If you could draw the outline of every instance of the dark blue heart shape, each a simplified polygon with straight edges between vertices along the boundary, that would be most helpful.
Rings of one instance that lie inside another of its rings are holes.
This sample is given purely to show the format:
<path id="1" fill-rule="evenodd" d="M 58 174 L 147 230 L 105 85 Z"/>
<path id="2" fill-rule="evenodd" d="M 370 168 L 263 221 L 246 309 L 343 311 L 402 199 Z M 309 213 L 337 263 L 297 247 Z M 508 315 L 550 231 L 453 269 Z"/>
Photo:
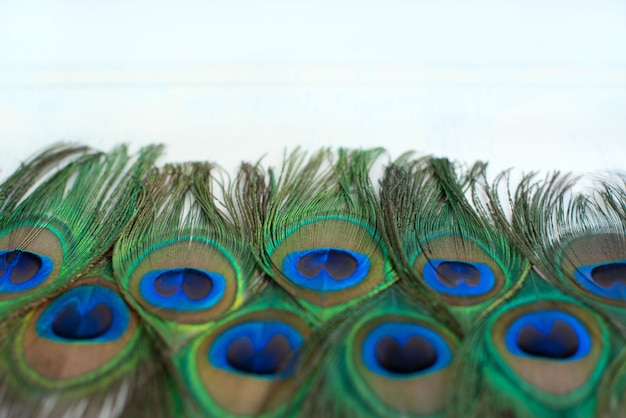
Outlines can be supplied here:
<path id="1" fill-rule="evenodd" d="M 626 263 L 620 262 L 616 262 L 597 266 L 591 272 L 591 276 L 596 284 L 602 288 L 607 289 L 613 286 L 617 282 L 621 285 L 626 285 Z"/>
<path id="2" fill-rule="evenodd" d="M 103 303 L 97 304 L 90 310 L 84 313 L 79 311 L 77 302 L 72 301 L 60 310 L 55 317 L 52 323 L 52 331 L 59 337 L 72 340 L 83 340 L 96 338 L 106 333 L 110 328 L 113 322 L 113 312 L 110 306 Z"/>
<path id="3" fill-rule="evenodd" d="M 16 250 L 0 254 L 0 278 L 8 278 L 11 283 L 18 284 L 26 282 L 34 277 L 38 273 L 42 266 L 42 261 L 37 255 L 33 253 L 17 250 Z"/>
<path id="4" fill-rule="evenodd" d="M 182 289 L 185 295 L 192 301 L 201 300 L 207 297 L 213 288 L 213 283 L 210 277 L 205 273 L 199 270 L 190 268 L 177 269 L 169 270 L 162 273 L 154 280 L 154 288 L 156 292 L 162 296 L 168 297 L 172 296 Z"/>
<path id="5" fill-rule="evenodd" d="M 425 338 L 418 336 L 410 336 L 402 346 L 395 338 L 388 336 L 384 336 L 378 340 L 375 349 L 375 356 L 380 366 L 391 373 L 402 374 L 408 374 L 422 371 L 432 366 L 437 360 L 437 352 L 432 343 Z"/>
<path id="6" fill-rule="evenodd" d="M 465 283 L 470 287 L 474 287 L 480 284 L 481 278 L 480 271 L 474 266 L 468 263 L 457 261 L 443 261 L 436 268 L 436 273 L 438 278 L 441 283 L 449 287 L 456 287 L 461 281 Z"/>
<path id="7" fill-rule="evenodd" d="M 330 249 L 323 249 L 325 250 L 312 251 L 302 256 L 297 262 L 296 267 L 302 276 L 309 278 L 316 278 L 320 272 L 325 269 L 329 276 L 336 280 L 341 280 L 352 276 L 356 270 L 358 266 L 357 260 L 352 255 L 345 251 Z"/>
<path id="8" fill-rule="evenodd" d="M 575 331 L 566 321 L 556 319 L 549 330 L 541 330 L 530 324 L 522 327 L 517 337 L 517 346 L 524 352 L 530 355 L 534 356 L 558 359 L 564 359 L 572 356 L 578 351 L 579 345 L 578 337 Z"/>
<path id="9" fill-rule="evenodd" d="M 292 351 L 290 343 L 286 336 L 282 334 L 275 334 L 264 346 L 259 348 L 255 347 L 251 339 L 246 336 L 242 336 L 233 340 L 228 347 L 226 357 L 229 364 L 234 368 L 243 372 L 261 375 L 275 374 L 290 356 Z"/>

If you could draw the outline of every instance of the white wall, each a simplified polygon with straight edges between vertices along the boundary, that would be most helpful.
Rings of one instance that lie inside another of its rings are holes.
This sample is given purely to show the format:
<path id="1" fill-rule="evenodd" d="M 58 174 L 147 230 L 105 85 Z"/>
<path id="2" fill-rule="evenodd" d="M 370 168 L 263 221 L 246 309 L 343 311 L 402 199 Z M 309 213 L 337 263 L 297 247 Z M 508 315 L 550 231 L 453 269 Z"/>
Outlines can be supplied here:
<path id="1" fill-rule="evenodd" d="M 477 159 L 490 160 L 494 171 L 512 166 L 525 170 L 558 169 L 579 171 L 626 168 L 626 2 L 620 0 L 568 1 L 462 1 L 440 0 L 315 2 L 271 1 L 123 1 L 89 2 L 74 0 L 26 1 L 0 1 L 0 148 L 2 177 L 8 175 L 17 163 L 47 144 L 60 140 L 84 142 L 106 150 L 119 141 L 138 145 L 160 141 L 168 144 L 167 160 L 205 159 L 215 161 L 233 171 L 241 159 L 254 160 L 267 153 L 270 161 L 278 161 L 284 147 L 298 145 L 313 149 L 324 145 L 356 147 L 385 146 L 394 157 L 409 149 L 470 161 Z"/>

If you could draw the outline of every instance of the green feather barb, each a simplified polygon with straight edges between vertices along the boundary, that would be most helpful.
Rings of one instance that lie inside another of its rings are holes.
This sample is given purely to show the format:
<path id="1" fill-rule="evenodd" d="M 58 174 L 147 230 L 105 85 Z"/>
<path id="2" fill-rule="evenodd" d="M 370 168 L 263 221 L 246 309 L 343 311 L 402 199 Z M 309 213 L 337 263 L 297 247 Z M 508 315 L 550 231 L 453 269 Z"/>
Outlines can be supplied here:
<path id="1" fill-rule="evenodd" d="M 11 178 L 2 186 L 3 190 L 9 190 L 0 215 L 0 257 L 4 265 L 2 284 L 0 288 L 0 318 L 18 312 L 20 308 L 53 294 L 77 278 L 91 266 L 95 265 L 106 255 L 121 232 L 132 218 L 142 190 L 143 177 L 161 151 L 160 147 L 146 147 L 134 159 L 122 145 L 108 154 L 92 153 L 82 154 L 39 184 L 35 184 L 45 172 L 49 165 L 81 150 L 60 148 L 48 150 L 20 170 L 27 172 L 28 181 L 24 184 L 15 184 Z M 36 185 L 35 189 L 27 192 L 25 185 Z"/>
<path id="2" fill-rule="evenodd" d="M 278 178 L 271 169 L 266 175 L 258 166 L 244 165 L 240 173 L 234 201 L 247 225 L 259 262 L 270 276 L 305 307 L 325 319 L 365 297 L 381 290 L 393 283 L 395 276 L 388 261 L 379 216 L 379 203 L 369 176 L 369 170 L 383 151 L 379 149 L 365 151 L 338 150 L 336 161 L 328 150 L 323 150 L 307 158 L 303 152 L 296 151 L 287 156 Z"/>
<path id="3" fill-rule="evenodd" d="M 254 260 L 242 230 L 228 213 L 220 209 L 213 199 L 212 189 L 211 164 L 170 165 L 152 172 L 147 183 L 147 197 L 134 223 L 118 240 L 113 257 L 114 268 L 121 287 L 129 301 L 172 347 L 176 347 L 226 313 L 242 304 L 246 293 L 246 286 L 255 276 Z"/>

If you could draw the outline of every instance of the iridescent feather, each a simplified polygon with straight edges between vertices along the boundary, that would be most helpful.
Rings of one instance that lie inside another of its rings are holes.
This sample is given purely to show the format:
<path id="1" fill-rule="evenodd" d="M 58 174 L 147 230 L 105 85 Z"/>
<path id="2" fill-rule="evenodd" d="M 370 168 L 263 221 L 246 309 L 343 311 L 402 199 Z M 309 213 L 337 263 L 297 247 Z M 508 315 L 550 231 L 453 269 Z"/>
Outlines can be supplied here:
<path id="1" fill-rule="evenodd" d="M 27 180 L 22 181 L 9 178 L 2 187 L 6 195 L 0 217 L 0 319 L 18 313 L 21 308 L 38 303 L 80 277 L 83 272 L 100 261 L 110 249 L 121 232 L 134 215 L 137 203 L 140 196 L 143 177 L 160 152 L 160 147 L 149 147 L 141 150 L 136 158 L 129 156 L 125 147 L 119 147 L 108 154 L 90 152 L 82 154 L 39 184 L 37 182 L 52 162 L 75 152 L 71 149 L 63 148 L 48 150 L 20 170 Z M 36 186 L 35 190 L 27 190 L 28 185 Z"/>
<path id="2" fill-rule="evenodd" d="M 413 289 L 397 284 L 337 315 L 317 329 L 303 348 L 299 372 L 303 377 L 294 399 L 290 404 L 290 416 L 377 417 L 441 417 L 446 408 L 446 400 L 451 387 L 450 376 L 451 365 L 459 344 L 459 338 L 443 324 L 437 314 L 418 303 Z"/>
<path id="3" fill-rule="evenodd" d="M 502 304 L 468 334 L 455 358 L 452 386 L 459 389 L 452 391 L 448 416 L 482 417 L 486 416 L 511 417 L 589 417 L 594 415 L 598 407 L 598 387 L 611 362 L 624 344 L 623 337 L 601 316 L 579 301 L 566 295 L 532 273 L 520 291 L 513 299 Z"/>
<path id="4" fill-rule="evenodd" d="M 304 306 L 324 319 L 389 286 L 395 279 L 382 237 L 378 200 L 368 173 L 383 150 L 376 149 L 367 151 L 338 150 L 336 161 L 328 150 L 323 150 L 307 158 L 304 153 L 296 151 L 286 157 L 278 179 L 272 170 L 265 174 L 259 166 L 244 165 L 240 173 L 236 201 L 253 239 L 254 249 L 265 271 Z"/>
<path id="5" fill-rule="evenodd" d="M 250 299 L 245 306 L 227 315 L 176 353 L 174 357 L 186 387 L 195 403 L 195 415 L 200 416 L 241 417 L 259 416 L 266 417 L 281 416 L 292 394 L 293 387 L 298 378 L 294 374 L 294 364 L 298 359 L 298 351 L 317 323 L 317 319 L 299 306 L 289 295 L 272 283 L 267 283 L 265 289 Z"/>
<path id="6" fill-rule="evenodd" d="M 162 344 L 141 319 L 124 301 L 113 279 L 110 260 L 90 271 L 55 297 L 44 301 L 17 318 L 10 318 L 0 325 L 0 416 L 42 416 L 51 417 L 84 416 L 101 416 L 112 417 L 146 415 L 161 417 L 169 417 L 182 412 L 182 404 L 176 391 L 167 359 L 160 356 L 158 346 Z"/>
<path id="7" fill-rule="evenodd" d="M 254 260 L 242 230 L 227 213 L 219 209 L 212 192 L 211 164 L 196 164 L 170 165 L 153 171 L 147 183 L 147 198 L 133 224 L 120 238 L 115 247 L 113 258 L 114 269 L 122 290 L 131 304 L 163 337 L 171 347 L 176 348 L 196 333 L 205 329 L 215 321 L 242 304 L 247 283 L 255 277 L 255 268 Z"/>
<path id="8" fill-rule="evenodd" d="M 493 192 L 491 198 L 491 209 L 509 235 L 524 252 L 542 275 L 554 285 L 593 306 L 621 327 L 626 336 L 626 187 L 626 178 L 615 174 L 611 180 L 596 179 L 593 190 L 577 188 L 577 179 L 556 173 L 539 182 L 533 175 L 526 176 L 517 187 L 511 200 L 511 208 L 503 208 L 502 199 Z M 507 180 L 505 176 L 498 178 L 491 190 L 497 190 L 500 182 Z M 505 210 L 512 213 L 510 220 L 505 217 Z"/>
<path id="9" fill-rule="evenodd" d="M 83 147 L 56 145 L 32 159 L 0 185 L 0 416 L 311 417 L 624 417 L 626 372 L 626 177 L 617 173 L 595 179 L 591 188 L 579 188 L 578 179 L 568 175 L 524 176 L 516 186 L 507 171 L 488 184 L 485 163 L 464 166 L 441 158 L 403 156 L 387 166 L 378 191 L 370 175 L 383 150 L 322 150 L 309 156 L 299 150 L 286 154 L 280 172 L 245 163 L 232 183 L 211 163 L 185 163 L 154 167 L 161 147 L 147 147 L 132 158 L 122 146 L 105 155 Z"/>
<path id="10" fill-rule="evenodd" d="M 387 168 L 382 183 L 381 196 L 391 256 L 400 275 L 416 288 L 424 304 L 433 304 L 439 298 L 439 309 L 450 309 L 464 330 L 468 330 L 488 311 L 517 291 L 525 278 L 530 267 L 528 263 L 509 243 L 505 234 L 501 233 L 490 218 L 476 211 L 466 196 L 485 171 L 485 164 L 478 163 L 466 170 L 444 159 L 426 158 L 411 160 L 407 154 Z M 455 325 L 448 320 L 449 327 L 456 329 Z"/>

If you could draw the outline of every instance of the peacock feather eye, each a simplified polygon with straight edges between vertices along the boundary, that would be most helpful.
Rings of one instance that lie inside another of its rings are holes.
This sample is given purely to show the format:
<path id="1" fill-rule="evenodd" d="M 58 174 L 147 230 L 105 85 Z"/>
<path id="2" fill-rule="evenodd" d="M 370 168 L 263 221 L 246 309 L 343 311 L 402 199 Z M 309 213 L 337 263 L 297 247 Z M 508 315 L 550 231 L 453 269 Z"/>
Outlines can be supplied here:
<path id="1" fill-rule="evenodd" d="M 489 334 L 495 350 L 494 354 L 509 368 L 511 372 L 536 390 L 558 396 L 585 392 L 591 383 L 598 378 L 599 370 L 609 350 L 602 336 L 606 332 L 592 313 L 576 303 L 548 299 L 540 302 L 521 304 L 497 315 L 491 320 Z"/>
<path id="2" fill-rule="evenodd" d="M 272 265 L 281 266 L 280 274 L 275 279 L 290 293 L 313 305 L 330 308 L 349 303 L 389 281 L 386 260 L 382 246 L 364 226 L 354 220 L 337 218 L 322 218 L 308 221 L 288 234 L 269 254 Z"/>
<path id="3" fill-rule="evenodd" d="M 154 199 L 146 201 L 139 212 L 136 221 L 117 242 L 113 254 L 113 266 L 124 294 L 143 319 L 149 322 L 174 349 L 196 334 L 210 327 L 212 323 L 242 304 L 245 284 L 255 276 L 254 257 L 240 226 L 224 208 L 218 207 L 211 188 L 213 181 L 211 164 L 190 163 L 177 165 L 169 165 L 153 172 L 146 186 L 154 194 Z"/>
<path id="4" fill-rule="evenodd" d="M 383 376 L 395 378 L 423 373 L 430 373 L 448 366 L 452 358 L 452 352 L 447 342 L 434 331 L 422 325 L 398 322 L 388 322 L 377 326 L 365 338 L 363 342 L 362 353 L 363 362 L 369 370 Z"/>
<path id="5" fill-rule="evenodd" d="M 161 318 L 182 323 L 201 323 L 218 318 L 235 303 L 241 274 L 227 253 L 217 244 L 197 239 L 188 241 L 183 237 L 177 242 L 166 242 L 159 246 L 150 249 L 140 256 L 134 269 L 124 280 L 133 298 L 147 311 Z"/>
<path id="6" fill-rule="evenodd" d="M 27 251 L 17 250 L 0 250 L 0 292 L 18 292 L 30 289 L 37 286 L 43 282 L 52 271 L 54 262 L 48 257 Z"/>
<path id="7" fill-rule="evenodd" d="M 54 231 L 50 229 L 27 226 L 20 226 L 5 232 L 0 238 L 0 255 L 0 300 L 8 300 L 13 299 L 18 295 L 24 295 L 53 283 L 61 270 L 64 257 L 64 250 L 60 239 Z"/>
<path id="8" fill-rule="evenodd" d="M 485 263 L 471 262 L 458 260 L 438 259 L 431 260 L 424 266 L 422 273 L 426 284 L 439 293 L 447 295 L 464 296 L 478 296 L 487 293 L 495 287 L 496 281 L 494 273 Z"/>
<path id="9" fill-rule="evenodd" d="M 67 387 L 78 385 L 87 378 L 94 379 L 98 376 L 113 379 L 120 374 L 114 370 L 126 356 L 128 350 L 135 345 L 138 337 L 138 318 L 131 312 L 111 281 L 101 277 L 95 276 L 76 282 L 71 288 L 29 313 L 19 328 L 13 344 L 13 352 L 19 359 L 16 365 L 21 373 L 29 375 L 38 383 L 52 389 L 60 386 Z"/>
<path id="10" fill-rule="evenodd" d="M 594 416 L 597 407 L 599 384 L 623 339 L 604 319 L 585 304 L 565 294 L 532 272 L 519 291 L 512 297 L 487 314 L 482 322 L 471 329 L 464 338 L 462 347 L 454 361 L 455 371 L 451 384 L 464 389 L 450 392 L 450 416 L 460 416 L 471 410 L 470 416 L 518 416 L 522 417 L 545 416 Z"/>
<path id="11" fill-rule="evenodd" d="M 7 189 L 0 211 L 0 319 L 30 305 L 42 297 L 48 297 L 59 291 L 81 275 L 107 252 L 135 213 L 134 209 L 145 173 L 160 151 L 160 147 L 145 147 L 136 158 L 128 155 L 126 147 L 121 146 L 107 154 L 94 152 L 83 148 L 80 152 L 62 147 L 52 148 L 21 169 L 26 178 L 25 183 L 19 186 L 23 179 L 9 179 L 0 189 Z M 43 177 L 42 167 L 53 164 L 58 157 L 57 163 L 68 163 L 49 177 Z M 73 158 L 69 162 L 63 160 L 69 156 Z"/>
<path id="12" fill-rule="evenodd" d="M 140 285 L 140 291 L 147 301 L 154 305 L 169 309 L 176 309 L 182 311 L 190 311 L 209 308 L 215 305 L 224 295 L 226 287 L 226 281 L 223 275 L 215 272 L 186 267 L 168 269 L 152 270 L 143 276 Z"/>
<path id="13" fill-rule="evenodd" d="M 115 341 L 125 333 L 130 323 L 130 312 L 122 298 L 114 291 L 106 287 L 90 285 L 82 285 L 71 289 L 53 300 L 40 315 L 36 325 L 37 334 L 41 337 L 56 341 L 67 342 L 71 341 L 78 342 L 100 342 Z"/>
<path id="14" fill-rule="evenodd" d="M 567 360 L 576 360 L 584 357 L 589 353 L 591 346 L 591 336 L 583 324 L 575 317 L 563 311 L 547 310 L 548 311 L 533 312 L 519 316 L 509 327 L 506 334 L 506 344 L 510 353 L 531 358 L 539 358 Z"/>
<path id="15" fill-rule="evenodd" d="M 286 365 L 295 352 L 303 342 L 303 336 L 291 326 L 283 322 L 275 321 L 252 321 L 233 326 L 217 336 L 210 349 L 208 355 L 209 362 L 215 366 L 231 372 L 271 378 L 287 376 L 289 370 L 284 370 Z"/>
<path id="16" fill-rule="evenodd" d="M 266 307 L 266 301 L 262 300 L 259 304 L 242 313 L 236 313 L 231 317 L 219 322 L 214 328 L 196 337 L 176 355 L 177 362 L 194 398 L 202 410 L 211 415 L 222 416 L 227 415 L 246 416 L 275 411 L 279 408 L 288 395 L 293 382 L 292 367 L 295 360 L 297 351 L 311 331 L 310 326 L 300 317 L 292 311 L 281 309 L 286 304 L 274 300 L 272 304 L 280 308 Z"/>
<path id="17" fill-rule="evenodd" d="M 593 289 L 597 293 L 607 297 L 623 299 L 626 295 L 626 260 L 619 260 L 610 262 L 581 266 L 576 269 L 575 276 L 578 281 L 590 290 Z"/>
<path id="18" fill-rule="evenodd" d="M 515 247 L 510 244 L 505 233 L 496 224 L 487 209 L 481 207 L 479 198 L 483 191 L 480 186 L 485 178 L 486 165 L 480 162 L 465 166 L 446 159 L 427 157 L 412 160 L 407 153 L 387 167 L 381 185 L 381 201 L 390 256 L 397 267 L 398 274 L 417 290 L 422 303 L 428 305 L 439 304 L 438 311 L 448 311 L 465 333 L 479 323 L 481 318 L 519 290 L 528 275 L 530 264 Z"/>
<path id="19" fill-rule="evenodd" d="M 626 302 L 626 248 L 624 236 L 620 234 L 598 234 L 575 238 L 566 242 L 560 252 L 557 263 L 560 268 L 560 273 L 569 285 L 578 292 L 597 301 L 601 301 L 610 305 L 623 306 Z"/>
<path id="20" fill-rule="evenodd" d="M 127 348 L 135 340 L 138 324 L 137 316 L 129 310 L 126 304 L 111 284 L 103 278 L 94 277 L 79 281 L 75 286 L 55 298 L 43 307 L 35 311 L 26 323 L 20 335 L 16 348 L 21 351 L 25 362 L 33 372 L 47 380 L 53 381 L 79 379 L 88 374 L 99 373 L 109 373 Z M 68 361 L 72 361 L 73 367 L 66 367 Z"/>
<path id="21" fill-rule="evenodd" d="M 425 284 L 439 294 L 444 301 L 454 306 L 473 306 L 488 302 L 511 287 L 515 279 L 486 249 L 470 238 L 449 234 L 424 241 L 421 245 L 422 251 L 417 254 L 413 262 L 413 269 L 422 275 Z"/>
<path id="22" fill-rule="evenodd" d="M 115 413 L 135 411 L 149 411 L 157 402 L 162 411 L 168 411 L 170 406 L 180 404 L 170 386 L 169 379 L 156 351 L 157 344 L 150 336 L 136 314 L 126 305 L 110 275 L 110 265 L 96 269 L 91 276 L 78 280 L 63 292 L 31 309 L 24 315 L 5 322 L 1 332 L 0 349 L 3 360 L 0 364 L 0 377 L 4 394 L 3 407 L 31 415 L 65 416 L 79 410 L 88 415 L 97 415 L 110 408 L 111 398 L 116 399 Z M 146 390 L 148 381 L 150 389 Z"/>
<path id="23" fill-rule="evenodd" d="M 365 402 L 364 409 L 375 411 L 379 414 L 392 415 L 400 412 L 414 416 L 430 416 L 440 414 L 445 410 L 445 400 L 448 392 L 451 366 L 458 344 L 457 338 L 445 327 L 436 321 L 437 315 L 416 309 L 410 296 L 388 290 L 372 307 L 352 318 L 355 322 L 348 338 L 348 345 L 345 353 L 348 370 L 352 370 L 352 384 L 357 388 L 359 395 L 358 402 Z"/>
<path id="24" fill-rule="evenodd" d="M 356 285 L 362 281 L 368 274 L 370 267 L 369 259 L 366 255 L 345 249 L 327 247 L 325 248 L 316 248 L 300 251 L 293 251 L 286 256 L 283 265 L 283 271 L 286 277 L 297 285 L 314 290 L 331 292 L 345 289 Z"/>
<path id="25" fill-rule="evenodd" d="M 259 166 L 244 164 L 240 170 L 237 182 L 238 187 L 231 200 L 240 213 L 263 268 L 268 275 L 301 304 L 320 318 L 326 320 L 373 294 L 384 289 L 396 280 L 386 248 L 380 219 L 379 202 L 369 172 L 383 149 L 359 150 L 339 149 L 336 153 L 325 149 L 308 156 L 299 149 L 286 155 L 278 176 L 270 169 L 267 176 Z"/>

